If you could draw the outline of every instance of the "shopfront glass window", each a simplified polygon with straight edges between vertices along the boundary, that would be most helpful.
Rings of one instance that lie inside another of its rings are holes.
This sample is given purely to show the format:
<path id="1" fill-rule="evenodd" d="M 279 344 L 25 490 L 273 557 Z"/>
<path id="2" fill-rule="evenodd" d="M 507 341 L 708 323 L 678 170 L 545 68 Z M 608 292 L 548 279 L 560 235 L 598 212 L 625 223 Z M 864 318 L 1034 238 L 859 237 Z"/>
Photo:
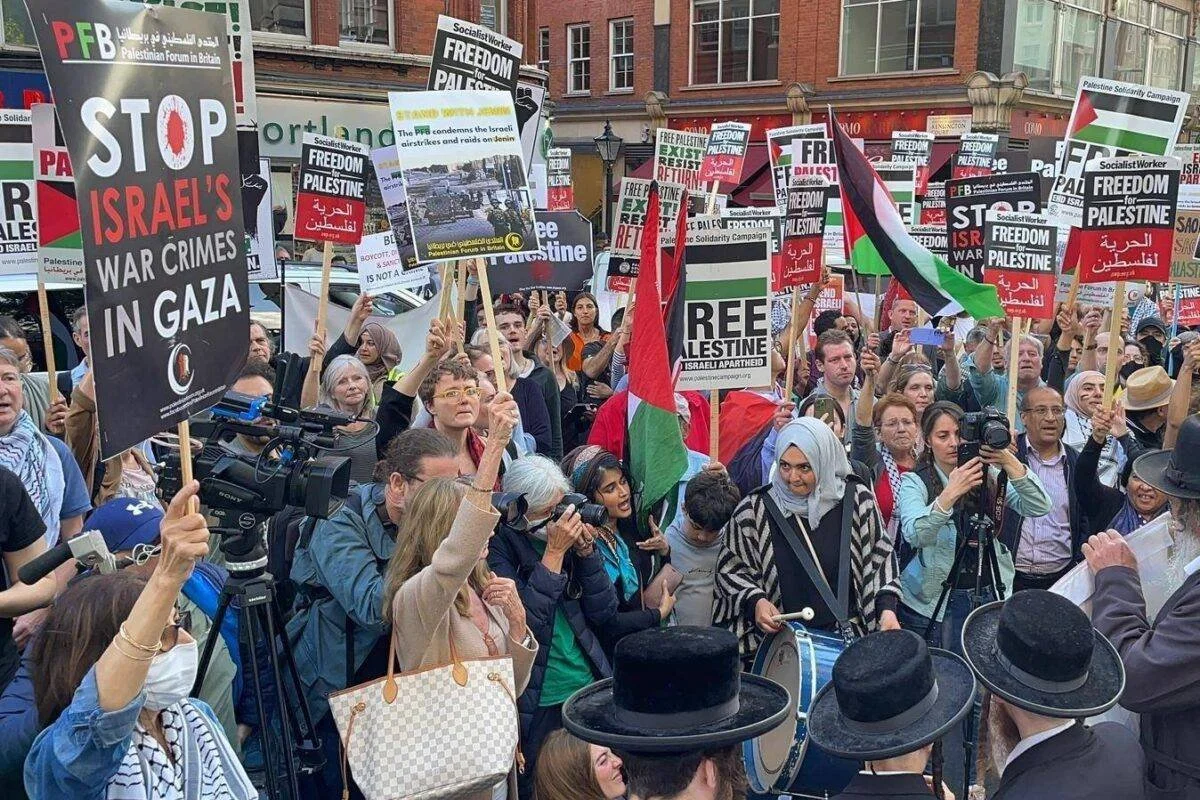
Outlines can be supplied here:
<path id="1" fill-rule="evenodd" d="M 1149 83 L 1160 88 L 1177 89 L 1182 88 L 1183 59 L 1185 51 L 1185 39 L 1188 27 L 1188 14 L 1162 5 L 1156 7 L 1155 33 L 1151 41 L 1151 54 Z"/>
<path id="2" fill-rule="evenodd" d="M 1029 89 L 1051 93 L 1053 87 L 1053 72 L 1057 38 L 1056 25 L 1058 14 L 1058 6 L 1048 0 L 1018 0 L 1014 47 L 1014 70 L 1024 72 L 1029 80 Z"/>
<path id="3" fill-rule="evenodd" d="M 1063 8 L 1061 20 L 1061 51 L 1060 74 L 1056 89 L 1058 93 L 1073 96 L 1082 78 L 1097 74 L 1101 32 L 1101 16 L 1088 10 L 1067 5 Z"/>
<path id="4" fill-rule="evenodd" d="M 739 83 L 778 79 L 779 23 L 779 0 L 693 0 L 691 22 L 691 80 L 692 84 Z"/>
<path id="5" fill-rule="evenodd" d="M 388 46 L 391 42 L 391 10 L 389 0 L 341 0 L 340 39 L 344 42 Z"/>
<path id="6" fill-rule="evenodd" d="M 307 0 L 249 0 L 249 8 L 252 20 L 252 26 L 254 30 L 266 33 L 289 35 L 308 38 Z"/>
<path id="7" fill-rule="evenodd" d="M 956 17 L 956 3 L 952 0 L 843 0 L 843 19 L 841 45 L 841 73 L 847 75 L 900 72 L 953 67 Z"/>
<path id="8" fill-rule="evenodd" d="M 1114 58 L 1114 72 L 1112 77 L 1117 80 L 1132 83 L 1144 83 L 1148 57 L 1149 35 L 1146 28 L 1124 21 L 1118 21 L 1112 43 Z"/>

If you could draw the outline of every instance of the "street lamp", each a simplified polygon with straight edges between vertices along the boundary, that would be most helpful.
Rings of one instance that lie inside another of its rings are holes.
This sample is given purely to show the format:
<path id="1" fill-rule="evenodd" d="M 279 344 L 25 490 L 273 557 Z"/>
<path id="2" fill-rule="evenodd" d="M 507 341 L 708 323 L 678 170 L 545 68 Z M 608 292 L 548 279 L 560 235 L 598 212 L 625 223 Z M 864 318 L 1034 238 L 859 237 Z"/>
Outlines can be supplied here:
<path id="1" fill-rule="evenodd" d="M 612 182 L 612 167 L 620 155 L 623 144 L 622 138 L 614 134 L 611 128 L 610 122 L 606 120 L 603 133 L 594 139 L 597 150 L 605 168 L 604 204 L 603 217 L 603 229 L 606 236 L 611 236 Z"/>

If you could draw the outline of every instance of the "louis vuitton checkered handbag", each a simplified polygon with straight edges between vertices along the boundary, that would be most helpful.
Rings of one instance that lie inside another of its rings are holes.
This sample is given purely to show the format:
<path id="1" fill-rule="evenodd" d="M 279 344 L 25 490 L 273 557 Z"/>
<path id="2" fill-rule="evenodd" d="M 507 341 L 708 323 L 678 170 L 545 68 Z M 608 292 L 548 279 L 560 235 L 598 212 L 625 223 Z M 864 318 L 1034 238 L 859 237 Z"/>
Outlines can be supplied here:
<path id="1" fill-rule="evenodd" d="M 342 742 L 341 768 L 344 786 L 348 786 L 347 766 L 367 800 L 453 800 L 486 790 L 505 779 L 514 762 L 521 763 L 514 674 L 510 655 L 461 661 L 450 639 L 451 664 L 396 675 L 395 639 L 389 646 L 388 674 L 383 678 L 331 694 L 328 701 Z"/>

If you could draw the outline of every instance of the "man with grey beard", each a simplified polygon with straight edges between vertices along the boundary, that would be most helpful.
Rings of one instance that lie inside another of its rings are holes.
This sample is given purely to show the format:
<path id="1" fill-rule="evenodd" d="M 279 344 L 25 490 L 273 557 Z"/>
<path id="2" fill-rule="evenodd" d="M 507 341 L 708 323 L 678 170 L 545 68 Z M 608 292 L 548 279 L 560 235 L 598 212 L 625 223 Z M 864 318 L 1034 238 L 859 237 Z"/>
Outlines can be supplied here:
<path id="1" fill-rule="evenodd" d="M 1200 571 L 1200 417 L 1193 415 L 1182 424 L 1175 449 L 1145 455 L 1134 462 L 1133 471 L 1140 479 L 1169 495 L 1175 540 L 1170 559 L 1172 568 L 1179 567 L 1184 577 L 1182 583 L 1151 621 L 1147 616 L 1136 557 L 1118 533 L 1107 531 L 1091 537 L 1082 550 L 1095 576 L 1093 623 L 1119 651 L 1128 677 L 1121 705 L 1141 715 L 1141 740 L 1147 763 L 1147 796 L 1153 800 L 1200 800 Z"/>

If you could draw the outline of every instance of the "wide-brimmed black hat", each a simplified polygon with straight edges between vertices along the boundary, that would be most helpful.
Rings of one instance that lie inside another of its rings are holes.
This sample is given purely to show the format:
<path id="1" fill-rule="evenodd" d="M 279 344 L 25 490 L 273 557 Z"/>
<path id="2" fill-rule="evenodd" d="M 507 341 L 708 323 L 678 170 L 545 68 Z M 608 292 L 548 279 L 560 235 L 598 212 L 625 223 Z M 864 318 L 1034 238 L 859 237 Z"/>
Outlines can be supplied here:
<path id="1" fill-rule="evenodd" d="M 1125 686 L 1125 673 L 1119 655 L 1110 643 L 1094 628 L 1085 613 L 1067 598 L 1044 590 L 1029 589 L 1015 593 L 1007 600 L 981 606 L 966 619 L 962 634 L 964 656 L 981 682 L 996 695 L 1013 705 L 1046 717 L 1073 718 L 1099 715 L 1117 703 Z"/>
<path id="2" fill-rule="evenodd" d="M 779 725 L 793 707 L 788 690 L 771 680 L 741 672 L 737 637 L 721 628 L 681 626 L 649 629 L 623 637 L 614 650 L 613 677 L 589 685 L 572 695 L 562 707 L 563 727 L 581 739 L 625 752 L 672 753 L 727 746 L 750 739 Z"/>
<path id="3" fill-rule="evenodd" d="M 1133 474 L 1141 480 L 1168 495 L 1184 499 L 1200 499 L 1200 419 L 1192 414 L 1181 424 L 1174 449 L 1151 452 L 1140 457 L 1133 463 Z"/>
<path id="4" fill-rule="evenodd" d="M 860 760 L 879 760 L 912 752 L 939 738 L 970 711 L 976 684 L 970 669 L 961 658 L 945 650 L 928 648 L 922 637 L 907 629 L 873 633 L 850 644 L 833 665 L 831 681 L 819 691 L 809 709 L 808 732 L 813 742 L 823 750 L 839 757 Z"/>

